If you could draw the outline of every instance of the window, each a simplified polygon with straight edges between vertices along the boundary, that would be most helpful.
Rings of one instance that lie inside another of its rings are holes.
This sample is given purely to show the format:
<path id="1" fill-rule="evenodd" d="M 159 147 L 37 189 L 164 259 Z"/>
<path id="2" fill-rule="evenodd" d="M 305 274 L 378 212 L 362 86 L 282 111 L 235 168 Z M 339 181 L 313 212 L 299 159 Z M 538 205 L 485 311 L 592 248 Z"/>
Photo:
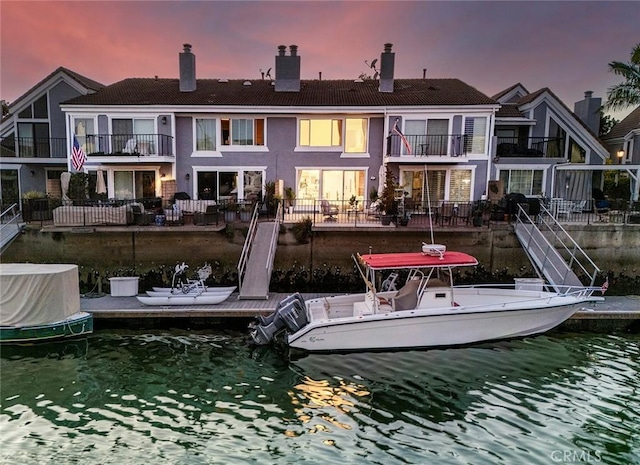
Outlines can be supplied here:
<path id="1" fill-rule="evenodd" d="M 196 174 L 196 186 L 197 198 L 201 200 L 228 200 L 234 197 L 239 200 L 243 200 L 252 201 L 261 198 L 264 172 L 260 170 L 250 170 L 234 169 L 227 171 L 209 171 L 200 167 Z"/>
<path id="2" fill-rule="evenodd" d="M 363 153 L 367 152 L 367 130 L 368 120 L 361 118 L 356 119 L 354 118 L 347 118 L 345 121 L 345 142 L 344 153 Z"/>
<path id="3" fill-rule="evenodd" d="M 141 119 L 112 119 L 112 126 L 113 133 L 112 138 L 112 149 L 113 153 L 138 154 L 146 155 L 151 154 L 155 154 L 155 141 L 156 137 L 154 133 L 155 127 L 153 119 L 139 118 Z"/>
<path id="4" fill-rule="evenodd" d="M 570 163 L 585 163 L 586 157 L 586 151 L 579 145 L 577 143 L 573 138 L 569 138 L 569 143 Z"/>
<path id="5" fill-rule="evenodd" d="M 342 144 L 342 129 L 341 120 L 337 119 L 301 119 L 299 123 L 299 145 L 310 147 L 340 147 Z"/>
<path id="6" fill-rule="evenodd" d="M 221 119 L 222 145 L 245 146 L 264 146 L 264 119 Z"/>
<path id="7" fill-rule="evenodd" d="M 504 183 L 506 193 L 520 193 L 526 195 L 539 195 L 543 190 L 543 170 L 522 170 L 517 169 L 513 170 L 500 170 L 500 180 Z"/>
<path id="8" fill-rule="evenodd" d="M 567 135 L 565 130 L 557 124 L 557 123 L 553 118 L 549 118 L 549 131 L 548 136 L 549 138 L 546 157 L 564 158 L 565 150 L 565 143 Z"/>
<path id="9" fill-rule="evenodd" d="M 19 157 L 50 157 L 49 123 L 22 122 L 18 122 L 18 129 Z"/>
<path id="10" fill-rule="evenodd" d="M 12 169 L 2 169 L 0 172 L 0 202 L 2 210 L 3 211 L 14 203 L 19 202 L 19 193 L 18 170 Z"/>
<path id="11" fill-rule="evenodd" d="M 196 151 L 214 151 L 216 148 L 216 119 L 199 119 L 195 119 L 196 127 Z"/>
<path id="12" fill-rule="evenodd" d="M 44 95 L 22 110 L 17 116 L 21 119 L 48 119 L 48 104 L 47 95 Z"/>
<path id="13" fill-rule="evenodd" d="M 354 195 L 362 206 L 365 199 L 366 170 L 333 170 L 303 169 L 298 171 L 298 183 L 296 197 L 298 200 L 297 205 L 302 206 L 306 200 L 311 202 L 306 202 L 309 206 L 313 206 L 314 202 L 319 199 L 323 199 L 342 202 L 347 201 Z"/>
<path id="14" fill-rule="evenodd" d="M 155 171 L 125 170 L 127 171 L 114 171 L 114 187 L 116 199 L 135 199 L 155 197 L 156 193 L 155 183 L 156 175 Z"/>
<path id="15" fill-rule="evenodd" d="M 471 170 L 452 170 L 450 173 L 449 198 L 450 201 L 466 202 L 471 200 L 471 177 L 472 173 Z"/>
<path id="16" fill-rule="evenodd" d="M 465 129 L 464 127 L 465 140 L 464 149 L 465 147 L 465 153 L 480 154 L 485 154 L 486 139 L 487 117 L 465 117 Z"/>
<path id="17" fill-rule="evenodd" d="M 74 133 L 78 142 L 85 153 L 86 154 L 94 153 L 98 151 L 96 145 L 98 141 L 95 136 L 94 123 L 94 119 L 76 118 L 74 120 Z"/>

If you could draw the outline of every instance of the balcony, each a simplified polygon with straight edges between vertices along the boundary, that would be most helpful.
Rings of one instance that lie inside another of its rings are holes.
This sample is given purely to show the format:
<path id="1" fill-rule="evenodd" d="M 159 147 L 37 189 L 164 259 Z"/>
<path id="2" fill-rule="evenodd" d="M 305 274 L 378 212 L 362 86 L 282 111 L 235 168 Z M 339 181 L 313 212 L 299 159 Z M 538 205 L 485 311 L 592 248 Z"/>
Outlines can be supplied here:
<path id="1" fill-rule="evenodd" d="M 65 138 L 49 138 L 17 137 L 11 136 L 10 137 L 0 138 L 0 156 L 11 158 L 67 158 L 67 144 Z"/>
<path id="2" fill-rule="evenodd" d="M 565 143 L 562 138 L 526 137 L 497 137 L 496 144 L 496 157 L 503 157 L 545 158 L 564 158 L 564 147 Z"/>
<path id="3" fill-rule="evenodd" d="M 473 136 L 458 134 L 434 135 L 406 135 L 405 137 L 410 149 L 410 153 L 399 135 L 395 134 L 390 134 L 387 138 L 387 146 L 386 155 L 390 157 L 400 157 L 412 159 L 424 157 L 458 157 L 465 156 L 470 153 L 475 153 L 477 142 L 481 142 L 481 146 L 480 153 L 484 153 L 484 138 L 474 138 Z"/>
<path id="4" fill-rule="evenodd" d="M 111 157 L 174 157 L 173 150 L 173 137 L 165 134 L 108 134 L 106 135 L 94 135 L 78 136 L 78 140 L 84 147 L 88 157 L 102 157 L 106 158 Z"/>

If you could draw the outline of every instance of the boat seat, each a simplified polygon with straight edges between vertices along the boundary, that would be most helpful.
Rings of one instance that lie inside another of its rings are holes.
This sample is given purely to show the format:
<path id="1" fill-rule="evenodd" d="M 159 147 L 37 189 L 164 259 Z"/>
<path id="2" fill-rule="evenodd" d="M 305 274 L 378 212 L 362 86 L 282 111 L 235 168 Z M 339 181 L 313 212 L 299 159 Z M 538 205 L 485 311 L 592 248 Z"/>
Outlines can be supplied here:
<path id="1" fill-rule="evenodd" d="M 413 278 L 403 286 L 392 300 L 392 305 L 395 311 L 408 310 L 412 310 L 416 308 L 418 303 L 418 296 L 417 294 L 420 282 L 421 282 L 420 278 Z"/>

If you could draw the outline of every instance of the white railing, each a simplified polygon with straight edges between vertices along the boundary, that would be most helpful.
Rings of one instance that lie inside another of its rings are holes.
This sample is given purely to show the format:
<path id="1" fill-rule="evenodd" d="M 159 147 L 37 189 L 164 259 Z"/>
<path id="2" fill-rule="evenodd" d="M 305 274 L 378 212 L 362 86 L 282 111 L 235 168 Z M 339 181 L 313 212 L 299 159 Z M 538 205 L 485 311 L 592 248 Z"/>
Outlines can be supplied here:
<path id="1" fill-rule="evenodd" d="M 20 211 L 16 202 L 2 212 L 0 216 L 0 250 L 4 250 L 20 233 L 22 230 L 22 220 Z"/>
<path id="2" fill-rule="evenodd" d="M 242 282 L 246 266 L 249 256 L 251 248 L 257 229 L 258 220 L 260 203 L 256 203 L 253 212 L 250 224 L 239 261 L 237 268 L 239 284 L 239 289 L 242 289 Z"/>

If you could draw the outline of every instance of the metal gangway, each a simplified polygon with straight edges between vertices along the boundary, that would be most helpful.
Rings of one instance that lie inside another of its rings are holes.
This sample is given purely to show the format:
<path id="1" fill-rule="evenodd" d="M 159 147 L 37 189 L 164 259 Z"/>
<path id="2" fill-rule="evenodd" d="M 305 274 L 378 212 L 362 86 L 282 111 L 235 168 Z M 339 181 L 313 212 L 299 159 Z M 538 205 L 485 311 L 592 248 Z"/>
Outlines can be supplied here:
<path id="1" fill-rule="evenodd" d="M 251 221 L 237 269 L 239 282 L 239 299 L 254 300 L 269 299 L 269 288 L 282 216 L 282 204 L 279 202 L 274 221 L 258 222 L 259 210 L 259 204 L 255 206 Z"/>
<path id="2" fill-rule="evenodd" d="M 0 253 L 3 253 L 13 241 L 22 231 L 24 227 L 24 223 L 17 203 L 16 202 L 2 212 L 0 218 Z"/>
<path id="3" fill-rule="evenodd" d="M 540 215 L 530 216 L 520 203 L 514 226 L 515 233 L 539 277 L 544 277 L 557 292 L 570 292 L 586 285 L 594 286 L 597 275 L 601 271 L 544 205 L 540 205 Z M 589 284 L 583 284 L 579 276 L 583 278 Z"/>

